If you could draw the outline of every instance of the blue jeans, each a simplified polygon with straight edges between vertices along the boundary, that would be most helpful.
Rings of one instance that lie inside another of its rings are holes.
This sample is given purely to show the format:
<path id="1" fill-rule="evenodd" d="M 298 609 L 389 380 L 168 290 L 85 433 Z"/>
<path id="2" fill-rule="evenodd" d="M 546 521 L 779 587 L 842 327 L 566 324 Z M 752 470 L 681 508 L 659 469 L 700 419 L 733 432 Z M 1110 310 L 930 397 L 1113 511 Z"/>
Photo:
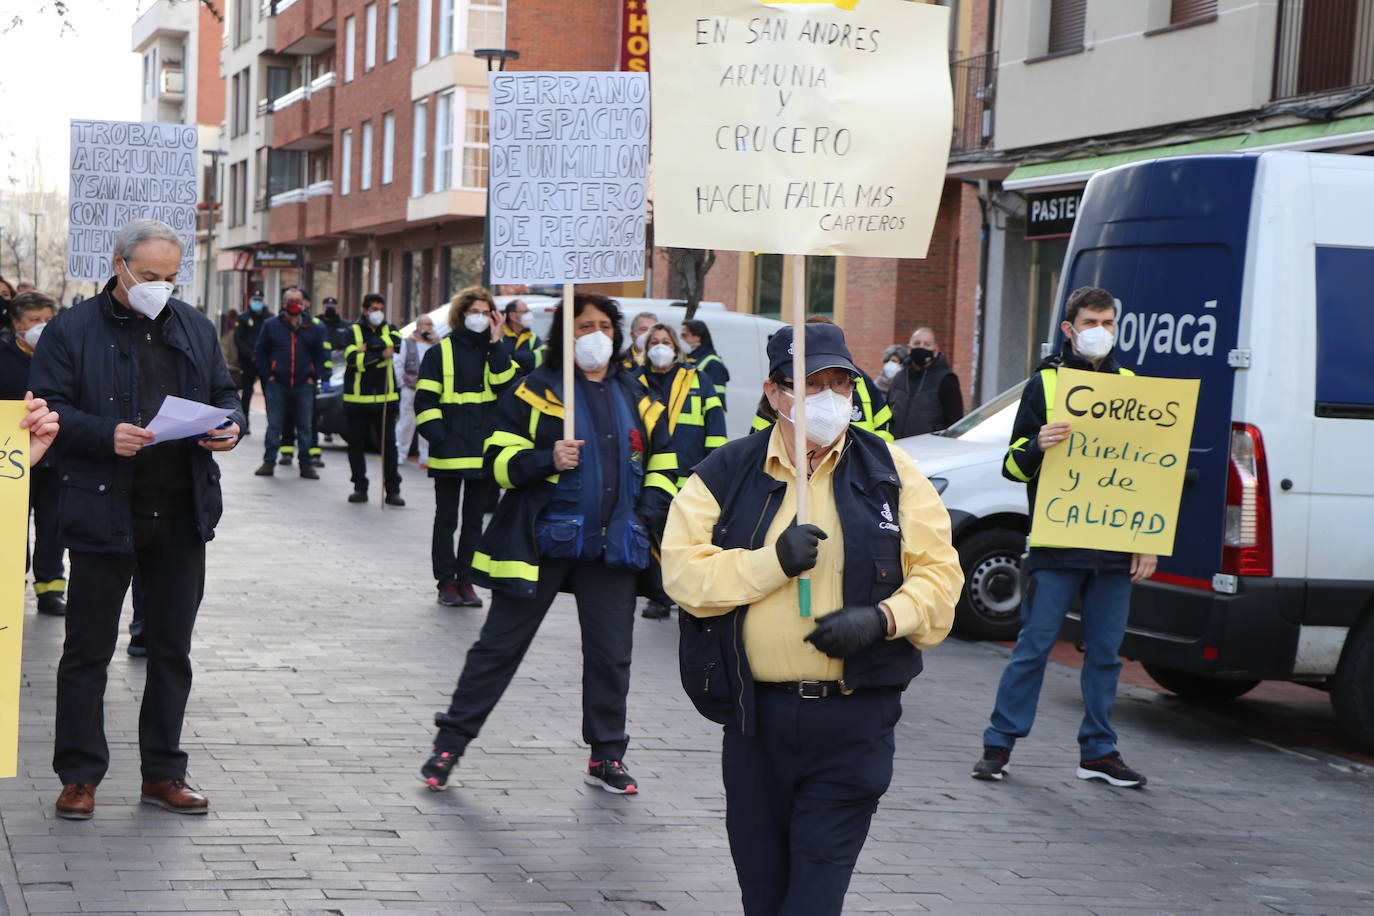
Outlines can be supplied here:
<path id="1" fill-rule="evenodd" d="M 309 383 L 288 386 L 276 381 L 269 380 L 264 383 L 268 418 L 268 429 L 265 442 L 264 462 L 271 464 L 276 460 L 283 431 L 289 424 L 296 432 L 295 442 L 301 444 L 298 454 L 302 467 L 310 460 L 308 445 L 311 441 L 313 414 L 314 385 Z"/>
<path id="2" fill-rule="evenodd" d="M 1075 594 L 1081 594 L 1081 625 L 1085 654 L 1081 670 L 1081 687 L 1085 710 L 1078 737 L 1082 760 L 1097 759 L 1115 751 L 1117 736 L 1110 724 L 1121 663 L 1118 655 L 1128 616 L 1131 584 L 1129 572 L 1124 570 L 1037 569 L 1029 573 L 1022 608 L 1022 627 L 1011 659 L 1002 675 L 990 724 L 984 734 L 984 745 L 1011 749 L 1017 739 L 1030 734 L 1049 656 Z"/>

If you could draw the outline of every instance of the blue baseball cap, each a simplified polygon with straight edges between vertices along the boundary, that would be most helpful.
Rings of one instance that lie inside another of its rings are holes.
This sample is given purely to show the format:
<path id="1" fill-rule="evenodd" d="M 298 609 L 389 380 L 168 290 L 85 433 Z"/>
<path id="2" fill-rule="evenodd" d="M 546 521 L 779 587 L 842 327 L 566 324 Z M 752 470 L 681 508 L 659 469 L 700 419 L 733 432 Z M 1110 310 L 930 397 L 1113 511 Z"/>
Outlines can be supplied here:
<path id="1" fill-rule="evenodd" d="M 812 323 L 805 326 L 805 367 L 807 376 L 828 368 L 841 368 L 855 375 L 860 374 L 847 348 L 842 329 L 836 325 L 825 323 Z M 782 370 L 790 375 L 793 363 L 793 350 L 794 330 L 790 325 L 780 329 L 769 339 L 766 350 L 769 361 L 770 373 Z"/>

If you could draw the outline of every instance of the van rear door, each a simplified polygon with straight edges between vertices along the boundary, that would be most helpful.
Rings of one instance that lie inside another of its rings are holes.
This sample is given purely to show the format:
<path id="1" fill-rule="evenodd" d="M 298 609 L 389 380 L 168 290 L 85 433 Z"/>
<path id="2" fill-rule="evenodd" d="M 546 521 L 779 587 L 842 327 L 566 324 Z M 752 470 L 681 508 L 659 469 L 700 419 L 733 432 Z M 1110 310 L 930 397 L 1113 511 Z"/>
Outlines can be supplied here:
<path id="1" fill-rule="evenodd" d="M 1221 563 L 1235 369 L 1228 364 L 1228 355 L 1237 346 L 1248 228 L 1257 160 L 1253 155 L 1184 157 L 1131 164 L 1097 174 L 1088 184 L 1066 258 L 1059 314 L 1070 291 L 1086 285 L 1105 287 L 1120 300 L 1116 360 L 1139 375 L 1201 379 L 1199 400 L 1173 555 L 1160 559 L 1158 581 L 1209 590 Z M 1197 637 L 1206 621 L 1182 619 L 1148 622 L 1166 632 Z M 1051 339 L 1062 340 L 1056 321 Z"/>

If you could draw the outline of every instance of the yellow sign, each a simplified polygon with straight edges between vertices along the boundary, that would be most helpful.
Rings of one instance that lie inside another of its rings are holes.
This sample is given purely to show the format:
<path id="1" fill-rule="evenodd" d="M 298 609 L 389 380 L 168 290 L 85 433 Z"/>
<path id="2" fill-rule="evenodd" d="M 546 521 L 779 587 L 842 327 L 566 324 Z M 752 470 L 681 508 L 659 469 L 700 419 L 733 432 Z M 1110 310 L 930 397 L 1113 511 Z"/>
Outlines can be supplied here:
<path id="1" fill-rule="evenodd" d="M 1030 540 L 1033 546 L 1077 547 L 1166 556 L 1172 555 L 1184 474 L 1187 466 L 1199 381 L 1133 376 L 1059 369 L 1051 420 L 1071 424 L 1069 439 L 1046 452 L 1041 468 Z"/>
<path id="2" fill-rule="evenodd" d="M 20 682 L 22 651 L 23 608 L 29 504 L 29 433 L 18 426 L 28 412 L 24 401 L 0 401 L 0 778 L 15 777 L 17 770 Z"/>
<path id="3" fill-rule="evenodd" d="M 800 255 L 844 255 L 903 258 L 925 258 L 945 180 L 952 124 L 952 98 L 948 59 L 948 9 L 904 0 L 834 0 L 779 3 L 763 0 L 648 0 L 654 120 L 652 138 L 654 234 L 658 245 Z"/>

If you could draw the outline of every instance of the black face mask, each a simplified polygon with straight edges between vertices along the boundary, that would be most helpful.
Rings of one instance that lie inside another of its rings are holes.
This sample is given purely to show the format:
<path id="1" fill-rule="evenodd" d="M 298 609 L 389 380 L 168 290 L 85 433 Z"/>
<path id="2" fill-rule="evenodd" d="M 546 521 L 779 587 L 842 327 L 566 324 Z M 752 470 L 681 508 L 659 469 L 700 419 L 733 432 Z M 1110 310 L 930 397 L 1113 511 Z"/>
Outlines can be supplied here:
<path id="1" fill-rule="evenodd" d="M 935 356 L 935 352 L 929 349 L 923 348 L 915 348 L 910 351 L 909 359 L 913 366 L 919 368 L 924 368 L 932 362 Z"/>

